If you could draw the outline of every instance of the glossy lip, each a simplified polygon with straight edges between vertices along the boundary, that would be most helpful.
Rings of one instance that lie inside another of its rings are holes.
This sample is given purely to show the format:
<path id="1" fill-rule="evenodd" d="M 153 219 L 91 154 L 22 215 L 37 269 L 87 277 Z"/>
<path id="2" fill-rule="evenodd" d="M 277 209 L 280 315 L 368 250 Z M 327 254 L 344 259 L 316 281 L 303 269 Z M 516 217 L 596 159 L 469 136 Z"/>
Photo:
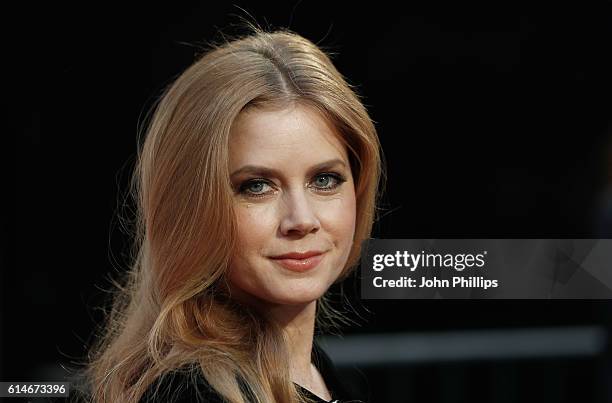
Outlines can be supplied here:
<path id="1" fill-rule="evenodd" d="M 275 256 L 271 256 L 272 259 L 305 259 L 313 256 L 320 255 L 324 253 L 323 251 L 309 251 L 301 253 L 297 252 L 293 252 L 281 255 Z"/>
<path id="2" fill-rule="evenodd" d="M 297 272 L 305 272 L 317 266 L 324 257 L 325 252 L 313 251 L 309 251 L 304 253 L 299 253 L 295 252 L 287 254 L 271 257 L 269 258 L 289 270 Z"/>

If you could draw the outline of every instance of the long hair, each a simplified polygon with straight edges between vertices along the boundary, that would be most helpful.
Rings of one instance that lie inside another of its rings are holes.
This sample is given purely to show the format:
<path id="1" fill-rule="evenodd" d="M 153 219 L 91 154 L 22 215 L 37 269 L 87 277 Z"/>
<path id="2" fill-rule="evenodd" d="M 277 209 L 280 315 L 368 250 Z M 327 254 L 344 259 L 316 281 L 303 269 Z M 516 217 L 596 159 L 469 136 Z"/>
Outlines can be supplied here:
<path id="1" fill-rule="evenodd" d="M 355 185 L 356 219 L 354 242 L 345 266 L 337 280 L 342 281 L 358 263 L 362 242 L 370 236 L 385 173 L 378 137 L 373 123 L 355 90 L 335 68 L 326 52 L 310 41 L 286 29 L 267 31 L 252 26 L 251 33 L 212 46 L 165 89 L 148 124 L 144 141 L 138 152 L 131 188 L 136 205 L 134 244 L 135 258 L 122 284 L 115 292 L 112 308 L 98 340 L 91 350 L 85 375 L 92 400 L 98 402 L 137 401 L 158 377 L 187 364 L 201 371 L 210 385 L 229 402 L 240 403 L 246 401 L 240 383 L 245 382 L 256 402 L 302 402 L 306 400 L 289 379 L 288 350 L 282 330 L 256 312 L 232 301 L 221 288 L 236 241 L 236 223 L 232 205 L 233 195 L 228 168 L 228 140 L 232 124 L 242 110 L 254 107 L 281 107 L 294 103 L 312 106 L 338 129 L 340 139 L 347 148 Z M 317 317 L 333 314 L 322 298 L 317 301 Z"/>

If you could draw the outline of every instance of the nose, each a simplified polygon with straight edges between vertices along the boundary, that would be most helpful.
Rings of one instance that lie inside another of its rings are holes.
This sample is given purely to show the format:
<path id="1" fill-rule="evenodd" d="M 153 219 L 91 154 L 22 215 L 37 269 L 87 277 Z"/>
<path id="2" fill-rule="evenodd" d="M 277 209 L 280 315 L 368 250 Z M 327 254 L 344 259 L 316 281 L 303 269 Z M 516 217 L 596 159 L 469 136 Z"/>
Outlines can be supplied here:
<path id="1" fill-rule="evenodd" d="M 311 206 L 311 202 L 305 193 L 307 190 L 299 189 L 295 191 L 284 193 L 284 207 L 280 222 L 280 231 L 285 236 L 297 235 L 304 236 L 312 232 L 316 232 L 320 227 L 320 223 L 315 211 Z"/>

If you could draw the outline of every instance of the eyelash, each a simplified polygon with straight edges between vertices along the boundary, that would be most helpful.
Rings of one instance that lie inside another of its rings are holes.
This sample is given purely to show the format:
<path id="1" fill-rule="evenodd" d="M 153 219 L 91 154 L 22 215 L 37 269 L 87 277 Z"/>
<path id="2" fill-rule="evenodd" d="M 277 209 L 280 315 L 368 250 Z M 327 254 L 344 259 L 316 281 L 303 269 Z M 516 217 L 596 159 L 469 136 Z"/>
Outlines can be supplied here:
<path id="1" fill-rule="evenodd" d="M 259 193 L 251 193 L 247 191 L 248 187 L 255 184 L 264 183 L 271 187 L 271 183 L 267 180 L 262 178 L 258 178 L 254 179 L 251 179 L 244 182 L 239 186 L 238 192 L 247 196 L 251 198 L 261 198 L 266 196 L 271 192 Z M 330 177 L 337 182 L 330 187 L 322 188 L 317 188 L 317 190 L 326 193 L 330 192 L 337 189 L 342 183 L 346 182 L 346 179 L 342 175 L 335 173 L 322 173 L 315 176 L 315 179 L 321 177 Z"/>

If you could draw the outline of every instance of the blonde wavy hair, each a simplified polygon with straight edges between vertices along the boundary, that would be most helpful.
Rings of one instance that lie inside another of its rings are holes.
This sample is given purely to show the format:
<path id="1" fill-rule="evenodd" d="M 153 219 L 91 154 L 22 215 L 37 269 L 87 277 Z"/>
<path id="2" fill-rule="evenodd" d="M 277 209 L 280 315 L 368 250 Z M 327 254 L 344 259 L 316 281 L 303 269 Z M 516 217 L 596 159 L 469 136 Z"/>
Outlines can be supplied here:
<path id="1" fill-rule="evenodd" d="M 285 28 L 269 31 L 251 26 L 252 32 L 213 44 L 162 93 L 148 124 L 144 141 L 139 150 L 130 188 L 136 204 L 133 263 L 115 292 L 112 306 L 98 339 L 90 351 L 84 372 L 89 400 L 97 402 L 137 402 L 149 386 L 162 375 L 187 364 L 201 372 L 212 387 L 230 403 L 246 402 L 240 386 L 241 379 L 246 383 L 257 402 L 297 403 L 306 401 L 289 377 L 287 344 L 282 330 L 258 313 L 231 300 L 221 287 L 235 243 L 236 225 L 233 207 L 233 194 L 228 172 L 228 141 L 232 123 L 244 109 L 254 107 L 281 107 L 294 103 L 311 106 L 333 123 L 347 148 L 355 184 L 356 206 L 356 225 L 354 242 L 346 264 L 337 282 L 344 280 L 359 262 L 362 242 L 370 236 L 385 175 L 383 157 L 375 127 L 353 86 L 349 85 L 333 65 L 327 53 L 307 39 Z M 337 314 L 323 296 L 317 302 L 317 324 Z"/>

